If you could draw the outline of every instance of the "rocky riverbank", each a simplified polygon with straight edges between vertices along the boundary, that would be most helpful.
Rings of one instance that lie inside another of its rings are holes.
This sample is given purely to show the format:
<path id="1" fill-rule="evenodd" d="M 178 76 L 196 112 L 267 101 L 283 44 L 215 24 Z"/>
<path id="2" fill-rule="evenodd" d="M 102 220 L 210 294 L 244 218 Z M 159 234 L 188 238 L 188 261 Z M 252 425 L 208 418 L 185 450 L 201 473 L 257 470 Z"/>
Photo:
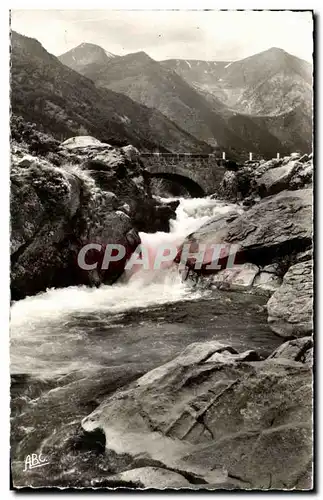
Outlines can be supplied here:
<path id="1" fill-rule="evenodd" d="M 274 332 L 286 338 L 299 337 L 311 334 L 313 327 L 312 309 L 313 305 L 313 196 L 312 175 L 313 167 L 311 158 L 294 154 L 293 157 L 239 166 L 235 164 L 234 169 L 226 172 L 217 196 L 223 196 L 232 201 L 242 200 L 246 207 L 244 212 L 232 211 L 210 219 L 206 224 L 187 237 L 184 244 L 205 245 L 219 244 L 235 246 L 235 266 L 217 271 L 208 271 L 207 267 L 212 263 L 212 258 L 206 258 L 200 271 L 194 270 L 195 258 L 188 259 L 187 264 L 190 269 L 189 277 L 194 283 L 198 279 L 201 286 L 228 290 L 239 290 L 251 293 L 262 293 L 268 295 L 268 321 Z"/>

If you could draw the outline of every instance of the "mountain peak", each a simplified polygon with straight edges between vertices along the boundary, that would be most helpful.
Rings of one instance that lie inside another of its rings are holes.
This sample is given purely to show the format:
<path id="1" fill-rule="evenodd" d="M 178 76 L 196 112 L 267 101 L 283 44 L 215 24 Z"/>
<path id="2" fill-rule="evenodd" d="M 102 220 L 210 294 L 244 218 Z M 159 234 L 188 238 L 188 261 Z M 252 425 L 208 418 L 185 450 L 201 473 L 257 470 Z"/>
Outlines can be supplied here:
<path id="1" fill-rule="evenodd" d="M 143 63 L 148 63 L 155 62 L 146 52 L 142 51 L 138 51 L 138 52 L 131 53 L 124 56 L 123 55 L 123 60 L 129 59 L 145 64 Z"/>
<path id="2" fill-rule="evenodd" d="M 278 47 L 272 47 L 260 53 L 260 55 L 267 55 L 268 57 L 280 60 L 284 60 L 291 57 L 291 54 L 290 54 L 284 50 Z"/>
<path id="3" fill-rule="evenodd" d="M 77 71 L 84 67 L 88 65 L 94 64 L 98 64 L 103 65 L 116 56 L 112 53 L 108 52 L 100 46 L 92 43 L 84 42 L 83 43 L 61 55 L 58 58 L 62 63 Z"/>
<path id="4" fill-rule="evenodd" d="M 268 51 L 280 53 L 283 53 L 285 54 L 288 53 L 284 50 L 278 47 L 270 47 L 272 48 L 268 49 Z"/>
<path id="5" fill-rule="evenodd" d="M 107 51 L 99 45 L 87 42 L 84 42 L 72 50 L 73 51 L 79 50 L 85 52 L 83 51 L 94 52 L 104 54 L 109 58 L 117 57 L 113 54 L 112 53 Z"/>

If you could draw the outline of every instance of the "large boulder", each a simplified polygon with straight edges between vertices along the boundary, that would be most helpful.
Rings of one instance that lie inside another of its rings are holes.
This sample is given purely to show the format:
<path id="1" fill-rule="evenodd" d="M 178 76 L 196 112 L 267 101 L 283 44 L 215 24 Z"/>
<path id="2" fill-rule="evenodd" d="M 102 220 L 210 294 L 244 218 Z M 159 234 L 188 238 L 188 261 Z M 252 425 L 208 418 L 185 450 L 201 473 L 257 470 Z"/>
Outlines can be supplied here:
<path id="1" fill-rule="evenodd" d="M 239 354 L 229 346 L 213 341 L 189 345 L 176 359 L 149 372 L 125 388 L 119 390 L 108 398 L 81 423 L 87 436 L 104 431 L 106 452 L 128 457 L 127 473 L 119 474 L 118 478 L 151 485 L 153 478 L 160 482 L 160 473 L 146 468 L 156 466 L 184 477 L 197 487 L 260 489 L 310 489 L 312 465 L 312 371 L 302 358 L 295 362 L 294 350 L 290 355 L 282 349 L 282 357 L 276 355 L 261 362 L 253 352 Z M 168 475 L 167 482 L 169 488 L 179 486 L 180 477 Z"/>
<path id="2" fill-rule="evenodd" d="M 96 284 L 113 281 L 124 271 L 118 267 L 98 274 L 78 268 L 77 258 L 79 252 L 86 243 L 99 243 L 105 245 L 109 243 L 122 243 L 129 249 L 127 235 L 133 228 L 131 219 L 123 212 L 116 210 L 116 195 L 99 190 L 91 179 L 35 159 L 26 158 L 12 165 L 11 174 L 11 281 L 12 299 L 18 299 L 45 290 L 49 287 L 55 287 L 79 284 Z"/>
<path id="3" fill-rule="evenodd" d="M 264 199 L 247 210 L 239 214 L 230 212 L 213 217 L 204 225 L 187 238 L 183 245 L 194 244 L 197 249 L 199 245 L 206 245 L 206 249 L 202 272 L 207 271 L 207 267 L 212 261 L 213 256 L 212 245 L 223 245 L 226 249 L 226 255 L 235 254 L 235 263 L 240 264 L 247 262 L 263 266 L 277 260 L 279 261 L 286 260 L 284 264 L 286 268 L 292 263 L 293 255 L 306 250 L 312 245 L 312 189 L 306 189 L 295 191 L 285 191 Z M 189 259 L 186 264 L 194 268 L 194 260 Z M 181 249 L 176 260 L 181 259 Z"/>
<path id="4" fill-rule="evenodd" d="M 252 207 L 231 223 L 227 228 L 227 232 L 224 236 L 225 241 L 239 245 L 240 251 L 244 251 L 249 256 L 258 259 L 266 261 L 268 256 L 270 261 L 276 252 L 280 251 L 284 254 L 298 248 L 302 249 L 311 245 L 312 239 L 312 206 L 313 202 L 311 189 L 306 189 L 295 191 L 283 191 L 276 195 L 266 198 Z"/>
<path id="5" fill-rule="evenodd" d="M 38 159 L 26 156 L 11 168 L 11 252 L 14 253 L 22 246 L 26 247 L 44 223 L 46 216 L 46 212 L 51 212 L 52 223 L 61 222 L 65 218 L 72 218 L 80 204 L 80 182 L 69 174 L 51 166 L 48 162 L 40 161 Z"/>
<path id="6" fill-rule="evenodd" d="M 296 189 L 301 189 L 312 182 L 313 165 L 311 160 L 309 160 L 305 163 L 294 159 L 288 159 L 288 162 L 283 161 L 280 166 L 280 161 L 276 160 L 278 164 L 270 165 L 271 168 L 266 169 L 262 175 L 259 169 L 255 171 L 255 175 L 258 193 L 263 197 L 271 195 L 287 189 L 291 190 Z"/>
<path id="7" fill-rule="evenodd" d="M 290 267 L 288 271 L 284 276 L 282 285 L 271 297 L 267 304 L 268 314 L 268 323 L 274 332 L 283 337 L 302 337 L 311 334 L 313 330 L 313 264 L 311 260 L 300 262 Z"/>

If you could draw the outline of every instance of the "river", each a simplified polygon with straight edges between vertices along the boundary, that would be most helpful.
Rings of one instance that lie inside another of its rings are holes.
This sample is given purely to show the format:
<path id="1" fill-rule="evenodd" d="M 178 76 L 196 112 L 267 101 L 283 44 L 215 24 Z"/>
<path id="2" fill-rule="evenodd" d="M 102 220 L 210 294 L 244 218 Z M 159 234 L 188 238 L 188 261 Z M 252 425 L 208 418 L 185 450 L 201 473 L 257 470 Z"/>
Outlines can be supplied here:
<path id="1" fill-rule="evenodd" d="M 116 285 L 90 288 L 84 286 L 55 289 L 15 302 L 11 308 L 11 370 L 12 378 L 11 395 L 12 409 L 11 438 L 12 472 L 16 486 L 91 486 L 91 479 L 118 471 L 126 465 L 126 457 L 105 456 L 92 444 L 88 446 L 80 427 L 80 420 L 88 414 L 112 391 L 172 358 L 190 343 L 212 339 L 229 344 L 238 350 L 255 349 L 264 357 L 281 344 L 281 340 L 272 333 L 267 324 L 265 297 L 232 292 L 202 290 L 184 283 L 175 263 L 166 269 L 156 270 L 139 269 L 136 273 L 126 272 Z M 169 242 L 180 245 L 185 237 L 218 212 L 230 210 L 233 206 L 208 198 L 180 199 L 176 220 L 172 221 L 170 233 L 140 234 L 143 243 L 149 247 L 152 256 L 160 243 Z M 48 457 L 49 465 L 24 472 L 26 455 L 41 452 Z"/>

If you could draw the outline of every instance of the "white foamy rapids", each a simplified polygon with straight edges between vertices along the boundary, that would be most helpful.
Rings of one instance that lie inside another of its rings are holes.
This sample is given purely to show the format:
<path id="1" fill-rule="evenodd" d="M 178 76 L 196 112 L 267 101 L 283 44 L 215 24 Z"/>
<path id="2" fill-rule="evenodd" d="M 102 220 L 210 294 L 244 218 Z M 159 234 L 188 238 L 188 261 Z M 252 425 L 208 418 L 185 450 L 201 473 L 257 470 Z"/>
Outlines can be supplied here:
<path id="1" fill-rule="evenodd" d="M 172 200 L 179 200 L 180 204 L 177 208 L 176 212 L 177 216 L 176 220 L 171 220 L 171 233 L 176 234 L 183 240 L 188 235 L 195 231 L 210 219 L 209 218 L 216 215 L 216 214 L 228 212 L 233 209 L 244 211 L 234 204 L 230 204 L 207 197 L 204 198 L 175 198 Z M 162 201 L 166 201 L 168 199 L 161 199 Z"/>
<path id="2" fill-rule="evenodd" d="M 163 283 L 148 282 L 145 275 L 139 275 L 128 283 L 118 283 L 112 286 L 105 285 L 98 288 L 91 288 L 84 286 L 76 286 L 59 289 L 51 289 L 45 292 L 14 303 L 11 309 L 11 327 L 22 325 L 29 331 L 30 323 L 40 323 L 58 318 L 62 320 L 64 316 L 80 311 L 85 312 L 104 312 L 119 313 L 130 309 L 146 307 L 155 304 L 159 304 L 192 298 L 193 294 L 187 294 L 187 288 L 182 284 L 178 270 L 174 267 L 165 274 Z"/>
<path id="3" fill-rule="evenodd" d="M 17 332 L 18 326 L 21 336 L 32 330 L 37 336 L 37 328 L 45 322 L 58 321 L 62 322 L 69 314 L 79 312 L 109 312 L 113 314 L 119 313 L 130 309 L 147 307 L 153 305 L 192 299 L 200 297 L 202 292 L 188 287 L 182 280 L 176 265 L 170 261 L 164 269 L 157 270 L 140 268 L 136 273 L 125 273 L 121 281 L 112 286 L 102 286 L 98 289 L 84 286 L 77 286 L 60 289 L 51 289 L 45 292 L 14 303 L 11 309 L 11 329 Z M 180 204 L 177 210 L 177 219 L 171 222 L 171 233 L 156 232 L 152 234 L 140 233 L 143 245 L 149 247 L 150 257 L 154 257 L 159 245 L 164 244 L 171 244 L 179 246 L 187 235 L 195 230 L 208 220 L 212 215 L 229 210 L 233 207 L 209 198 L 201 199 L 180 199 Z"/>

